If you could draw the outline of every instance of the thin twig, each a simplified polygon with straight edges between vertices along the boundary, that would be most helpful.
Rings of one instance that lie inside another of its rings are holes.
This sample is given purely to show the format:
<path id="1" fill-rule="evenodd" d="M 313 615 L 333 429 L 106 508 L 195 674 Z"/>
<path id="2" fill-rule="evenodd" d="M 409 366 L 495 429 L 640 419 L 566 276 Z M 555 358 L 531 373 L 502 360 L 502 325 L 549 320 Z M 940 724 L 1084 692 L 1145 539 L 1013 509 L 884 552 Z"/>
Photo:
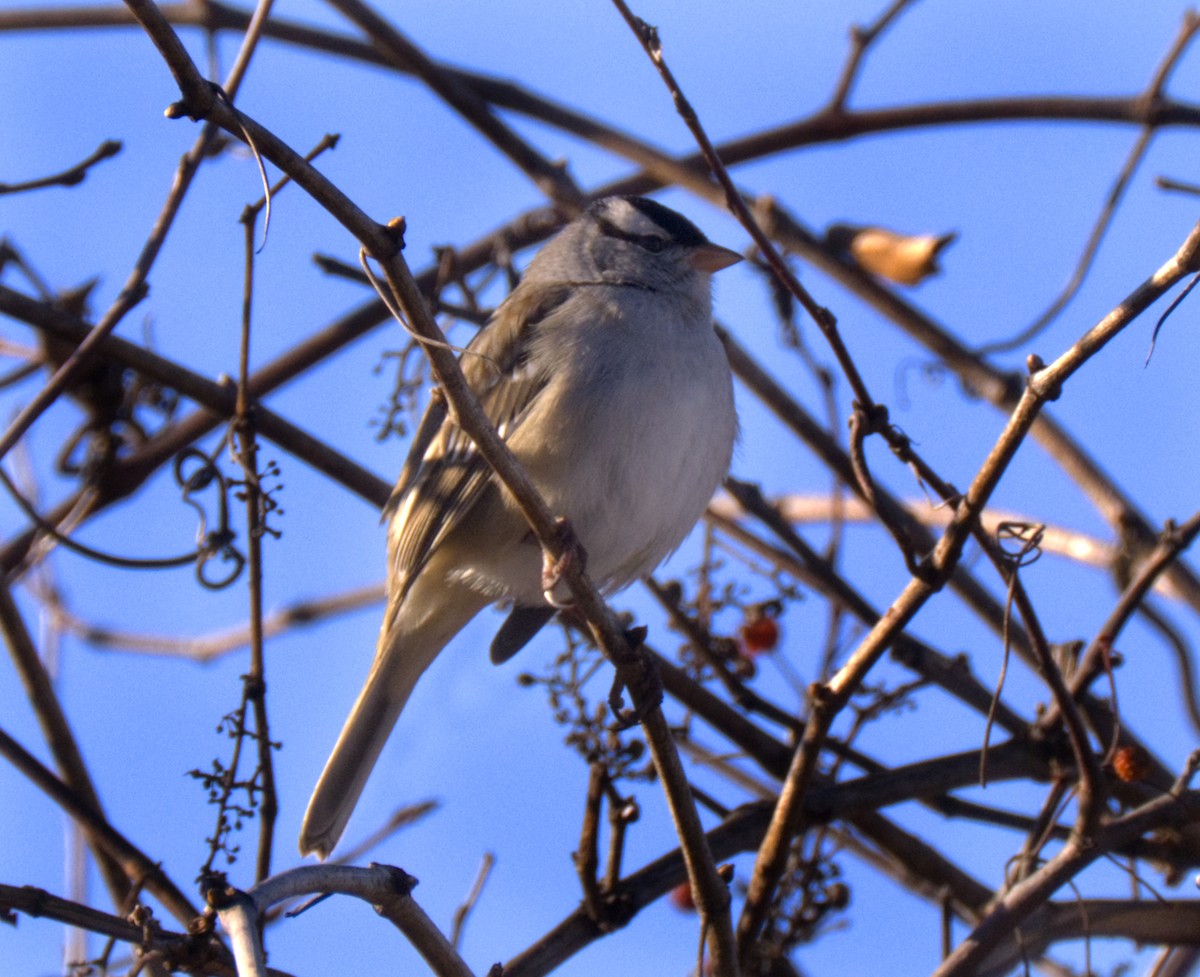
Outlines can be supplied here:
<path id="1" fill-rule="evenodd" d="M 719 330 L 725 343 L 735 375 L 752 390 L 773 413 L 806 444 L 813 448 L 828 468 L 838 474 L 847 485 L 856 486 L 852 463 L 847 453 L 820 423 L 799 404 L 782 385 L 775 381 L 745 348 L 726 332 Z M 948 582 L 975 613 L 998 634 L 1003 630 L 1003 608 L 986 587 L 964 568 L 956 567 Z M 934 537 L 915 519 L 908 517 L 902 505 L 881 486 L 876 485 L 876 505 L 887 505 L 892 512 L 891 519 L 903 526 L 905 533 L 923 553 L 932 552 L 935 544 Z M 1023 655 L 1028 651 L 1028 640 L 1017 627 L 1010 632 L 1015 646 Z M 827 562 L 818 556 L 817 567 Z M 948 512 L 954 507 L 946 506 Z"/>
<path id="2" fill-rule="evenodd" d="M 1014 929 L 1046 903 L 1050 895 L 1102 855 L 1158 827 L 1195 818 L 1200 806 L 1200 799 L 1194 794 L 1165 794 L 1126 814 L 1111 820 L 1089 838 L 1073 836 L 1054 857 L 1029 877 L 1012 888 L 993 904 L 970 933 L 934 972 L 933 977 L 964 977 L 968 974 L 979 974 L 983 961 L 1004 944 Z"/>
<path id="3" fill-rule="evenodd" d="M 117 337 L 109 336 L 100 346 L 103 353 L 163 386 L 176 390 L 205 409 L 162 430 L 128 457 L 116 459 L 106 474 L 105 492 L 112 492 L 121 483 L 127 493 L 178 452 L 211 431 L 233 415 L 236 409 L 235 387 L 214 382 L 174 362 Z M 391 493 L 391 481 L 385 481 L 261 404 L 256 411 L 259 433 L 380 508 Z M 260 399 L 360 333 L 367 315 L 360 310 L 341 318 L 254 373 L 249 384 L 255 398 Z M 77 343 L 91 330 L 86 321 L 0 285 L 0 312 Z M 46 519 L 56 527 L 61 522 L 57 514 L 73 506 L 74 500 L 56 508 Z M 10 570 L 14 560 L 9 556 L 3 563 Z M 120 495 L 105 499 L 102 504 L 112 503 Z"/>
<path id="4" fill-rule="evenodd" d="M 338 855 L 328 863 L 353 865 L 362 859 L 365 855 L 390 838 L 400 829 L 411 826 L 438 808 L 438 802 L 431 800 L 403 805 L 391 813 L 378 828 L 354 845 L 339 851 Z"/>
<path id="5" fill-rule="evenodd" d="M 981 515 L 980 525 L 991 534 L 1002 524 L 1039 522 L 1044 528 L 1041 546 L 1043 552 L 1092 569 L 1110 571 L 1118 548 L 1112 543 L 1064 525 L 1049 525 L 1027 513 L 990 508 Z M 839 500 L 823 494 L 790 493 L 771 497 L 770 503 L 787 521 L 801 525 L 830 523 L 840 520 L 846 524 L 866 523 L 875 518 L 875 514 L 863 501 L 853 498 Z M 911 518 L 931 529 L 946 526 L 953 516 L 948 507 L 931 508 L 926 499 L 912 498 L 900 503 Z M 730 497 L 718 496 L 710 502 L 708 511 L 727 519 L 736 519 L 743 513 Z M 1177 599 L 1178 595 L 1166 580 L 1159 577 L 1155 582 L 1155 592 Z"/>
<path id="6" fill-rule="evenodd" d="M 1165 528 L 1158 544 L 1141 564 L 1132 579 L 1122 592 L 1116 604 L 1089 644 L 1080 660 L 1071 688 L 1072 694 L 1078 694 L 1096 672 L 1098 661 L 1115 643 L 1129 619 L 1154 586 L 1160 577 L 1182 552 L 1192 544 L 1200 532 L 1200 513 L 1196 513 L 1178 527 L 1172 525 Z"/>
<path id="7" fill-rule="evenodd" d="M 1063 384 L 1153 302 L 1200 264 L 1200 225 L 1196 226 L 1169 261 L 1049 366 L 1030 360 L 1030 377 L 1015 411 L 957 507 L 954 519 L 935 548 L 929 563 L 938 577 L 913 578 L 844 665 L 825 686 L 814 688 L 810 718 L 788 775 L 773 821 L 756 861 L 738 931 L 742 947 L 751 946 L 764 922 L 768 902 L 783 872 L 790 843 L 803 821 L 803 798 L 814 777 L 822 744 L 836 716 L 895 638 L 938 589 L 936 578 L 946 579 L 957 564 L 969 534 L 1015 454 L 1045 404 L 1061 395 Z"/>
<path id="8" fill-rule="evenodd" d="M 126 569 L 145 569 L 149 570 L 175 568 L 195 563 L 205 550 L 204 545 L 187 553 L 172 557 L 159 558 L 137 557 L 128 557 L 106 552 L 79 542 L 62 532 L 52 523 L 44 518 L 22 494 L 5 471 L 0 467 L 0 481 L 18 506 L 42 532 L 67 549 L 98 563 Z"/>
<path id="9" fill-rule="evenodd" d="M 198 912 L 162 869 L 115 829 L 89 801 L 57 777 L 5 731 L 0 727 L 0 754 L 36 787 L 52 799 L 55 804 L 82 825 L 95 845 L 120 864 L 126 877 L 153 894 L 176 919 L 185 924 L 197 916 Z"/>
<path id="10" fill-rule="evenodd" d="M 77 741 L 49 674 L 28 630 L 9 586 L 0 581 L 0 623 L 12 662 L 65 784 L 100 820 L 104 817 L 99 797 Z M 132 888 L 130 879 L 120 861 L 89 830 L 88 837 L 102 876 L 115 906 L 123 906 Z M 86 830 L 89 822 L 81 822 Z"/>
<path id="11" fill-rule="evenodd" d="M 255 422 L 249 393 L 254 255 L 255 211 L 248 207 L 243 217 L 245 260 L 242 324 L 237 392 L 237 408 L 231 431 L 242 470 L 246 512 L 249 583 L 250 668 L 243 680 L 245 697 L 252 705 L 254 716 L 254 739 L 257 749 L 256 781 L 261 790 L 258 808 L 260 828 L 254 879 L 261 881 L 270 875 L 275 822 L 278 809 L 267 708 L 263 622 L 263 539 L 270 531 L 267 523 L 270 503 L 261 483 Z"/>
<path id="12" fill-rule="evenodd" d="M 433 319 L 399 249 L 399 241 L 393 230 L 375 223 L 337 189 L 277 137 L 212 93 L 189 59 L 177 37 L 150 0 L 127 0 L 129 7 L 153 39 L 176 78 L 184 98 L 169 114 L 207 119 L 238 137 L 252 138 L 263 155 L 286 172 L 357 237 L 384 270 L 395 299 L 411 327 L 421 336 L 439 382 L 459 426 L 474 440 L 481 454 L 516 500 L 549 557 L 560 564 L 567 549 L 579 544 L 571 542 L 487 419 Z M 681 838 L 690 871 L 698 889 L 706 893 L 710 913 L 727 912 L 728 891 L 711 858 L 668 727 L 657 702 L 656 687 L 645 658 L 629 648 L 620 625 L 583 572 L 580 560 L 569 561 L 564 577 L 579 610 L 591 624 L 599 645 L 614 663 L 623 684 L 631 693 Z M 733 940 L 724 927 L 722 955 L 727 959 Z"/>
<path id="13" fill-rule="evenodd" d="M 456 950 L 460 948 L 462 937 L 467 919 L 479 900 L 496 860 L 492 853 L 486 852 L 482 859 L 479 870 L 470 890 L 464 900 L 456 909 L 453 916 L 450 941 Z"/>
<path id="14" fill-rule="evenodd" d="M 730 668 L 728 662 L 719 655 L 714 647 L 713 636 L 699 620 L 685 612 L 676 596 L 661 585 L 653 578 L 648 578 L 644 581 L 646 588 L 670 615 L 673 626 L 686 636 L 691 646 L 700 658 L 713 672 L 732 700 L 740 706 L 794 732 L 799 730 L 802 725 L 792 714 L 771 702 L 736 676 Z"/>
<path id="15" fill-rule="evenodd" d="M 1024 386 L 1020 377 L 1002 372 L 974 355 L 943 326 L 908 301 L 848 263 L 835 260 L 814 235 L 774 201 L 759 216 L 769 233 L 791 251 L 797 253 L 849 288 L 938 357 L 939 362 L 954 373 L 965 387 L 1008 415 L 1016 408 Z M 1044 410 L 1037 415 L 1031 434 L 1045 452 L 1078 486 L 1113 529 L 1129 533 L 1138 544 L 1151 548 L 1157 532 L 1150 518 L 1113 480 L 1085 447 Z M 1173 564 L 1166 575 L 1181 597 L 1200 614 L 1200 577 L 1180 561 Z"/>
<path id="16" fill-rule="evenodd" d="M 837 329 L 836 321 L 830 311 L 819 304 L 800 283 L 747 206 L 700 122 L 699 118 L 666 64 L 657 31 L 634 14 L 623 0 L 612 0 L 615 5 L 655 66 L 671 94 L 679 114 L 693 135 L 711 172 L 723 188 L 727 206 L 751 236 L 767 264 L 818 326 L 829 344 L 858 402 L 867 409 L 875 403 Z"/>
<path id="17" fill-rule="evenodd" d="M 116 630 L 84 619 L 61 605 L 54 605 L 49 608 L 56 625 L 97 649 L 134 654 L 184 658 L 201 663 L 210 662 L 248 647 L 251 638 L 249 623 L 206 635 L 187 637 Z M 381 582 L 318 598 L 298 600 L 266 614 L 262 620 L 263 639 L 281 635 L 291 630 L 315 624 L 334 616 L 350 613 L 382 603 L 385 596 L 385 585 Z"/>
<path id="18" fill-rule="evenodd" d="M 264 29 L 272 10 L 274 0 L 258 0 L 253 13 L 247 25 L 243 39 L 233 64 L 221 88 L 230 102 L 234 101 L 249 68 L 250 62 L 262 38 Z"/>
<path id="19" fill-rule="evenodd" d="M 735 523 L 716 517 L 718 524 L 740 542 L 756 549 L 778 562 L 780 567 L 836 601 L 867 626 L 874 627 L 881 619 L 881 613 L 833 569 L 823 557 L 816 553 L 766 501 L 756 487 L 727 477 L 725 485 L 746 512 L 756 517 L 788 547 L 794 555 L 776 550 L 768 551 L 765 544 Z M 902 633 L 895 638 L 894 654 L 897 659 L 913 670 L 940 685 L 957 698 L 983 714 L 988 712 L 992 702 L 992 694 L 960 665 L 909 635 Z M 1028 725 L 1006 705 L 997 704 L 996 721 L 1015 735 L 1028 731 Z"/>
<path id="20" fill-rule="evenodd" d="M 900 551 L 910 575 L 917 576 L 924 572 L 920 564 L 920 557 L 901 520 L 895 517 L 898 513 L 896 506 L 882 505 L 866 458 L 865 441 L 869 434 L 879 432 L 879 422 L 871 418 L 861 404 L 856 403 L 850 417 L 850 434 L 848 453 L 855 479 L 854 484 L 863 499 L 871 508 L 892 537 Z"/>
<path id="21" fill-rule="evenodd" d="M 148 290 L 147 279 L 197 170 L 206 157 L 215 130 L 206 127 L 190 150 L 180 161 L 171 188 L 149 236 L 117 298 L 97 323 L 29 404 L 24 407 L 0 438 L 0 459 L 4 456 L 37 419 L 80 375 L 97 354 L 103 343 L 130 310 L 144 298 Z"/>
<path id="22" fill-rule="evenodd" d="M 0 183 L 0 195 L 19 193 L 52 186 L 72 187 L 82 183 L 91 168 L 100 162 L 116 155 L 122 150 L 123 144 L 117 140 L 106 140 L 91 154 L 79 163 L 59 173 L 18 183 Z"/>
<path id="23" fill-rule="evenodd" d="M 202 971 L 210 960 L 229 968 L 231 961 L 228 951 L 214 935 L 166 931 L 155 921 L 155 925 L 140 925 L 123 916 L 108 914 L 31 886 L 13 886 L 0 884 L 0 916 L 9 921 L 10 914 L 19 913 L 32 917 L 53 920 L 75 928 L 136 946 L 143 952 L 164 951 L 170 959 L 186 959 L 198 971 Z M 140 913 L 148 919 L 149 913 Z"/>
<path id="24" fill-rule="evenodd" d="M 1018 573 L 1017 566 L 1007 560 L 995 541 L 981 532 L 976 532 L 975 537 L 1001 574 L 1007 575 L 1013 601 L 1021 613 L 1039 668 L 1039 674 L 1050 689 L 1074 755 L 1077 774 L 1078 813 L 1075 830 L 1080 837 L 1090 838 L 1099 823 L 1105 798 L 1105 784 L 1096 755 L 1091 748 L 1085 723 L 1060 670 L 1055 662 L 1041 623 Z"/>
<path id="25" fill-rule="evenodd" d="M 292 868 L 262 881 L 248 891 L 260 915 L 272 905 L 312 894 L 345 894 L 364 900 L 399 929 L 430 965 L 431 971 L 441 977 L 474 977 L 450 942 L 433 923 L 411 895 L 418 881 L 398 868 L 376 864 L 367 868 L 327 864 Z"/>
<path id="26" fill-rule="evenodd" d="M 586 792 L 583 818 L 581 823 L 579 844 L 573 858 L 583 894 L 583 903 L 597 924 L 603 926 L 605 922 L 604 903 L 597 876 L 599 865 L 599 841 L 602 805 L 607 772 L 603 763 L 593 761 L 590 766 L 588 787 Z"/>
<path id="27" fill-rule="evenodd" d="M 563 166 L 550 162 L 498 118 L 484 100 L 452 74 L 445 71 L 380 15 L 360 0 L 327 0 L 331 5 L 367 33 L 374 43 L 404 63 L 440 97 L 530 177 L 537 186 L 569 215 L 579 211 L 585 198 Z"/>
<path id="28" fill-rule="evenodd" d="M 868 26 L 857 25 L 851 28 L 851 49 L 828 103 L 827 111 L 833 113 L 844 111 L 846 102 L 860 72 L 862 64 L 870 48 L 914 0 L 895 0 Z"/>
<path id="29" fill-rule="evenodd" d="M 1151 123 L 1147 123 L 1139 134 L 1108 194 L 1078 261 L 1067 283 L 1059 294 L 1031 324 L 1011 338 L 984 344 L 976 349 L 977 356 L 983 357 L 1020 348 L 1043 332 L 1071 301 L 1085 280 L 1108 230 L 1137 169 L 1148 152 L 1158 128 Z M 1162 98 L 1166 83 L 1200 26 L 1200 17 L 1188 10 L 1176 39 L 1156 70 L 1155 74 L 1141 98 L 1150 107 Z"/>

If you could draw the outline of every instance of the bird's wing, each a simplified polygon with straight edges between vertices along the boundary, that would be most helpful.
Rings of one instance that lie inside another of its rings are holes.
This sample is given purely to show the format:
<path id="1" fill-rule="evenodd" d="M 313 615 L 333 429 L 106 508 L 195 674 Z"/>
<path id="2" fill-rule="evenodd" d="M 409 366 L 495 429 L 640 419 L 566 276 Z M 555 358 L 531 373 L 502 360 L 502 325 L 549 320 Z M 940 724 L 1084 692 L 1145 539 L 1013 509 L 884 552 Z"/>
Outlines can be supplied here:
<path id="1" fill-rule="evenodd" d="M 491 470 L 471 439 L 452 420 L 441 405 L 442 421 L 414 471 L 410 460 L 383 513 L 391 521 L 390 554 L 389 618 L 397 609 L 412 582 L 439 544 L 478 501 L 490 480 Z M 465 377 L 503 440 L 507 440 L 519 426 L 549 378 L 528 365 L 529 348 L 542 323 L 569 298 L 569 291 L 562 287 L 527 296 L 516 290 L 466 349 L 460 361 Z M 432 404 L 426 416 L 439 408 Z"/>

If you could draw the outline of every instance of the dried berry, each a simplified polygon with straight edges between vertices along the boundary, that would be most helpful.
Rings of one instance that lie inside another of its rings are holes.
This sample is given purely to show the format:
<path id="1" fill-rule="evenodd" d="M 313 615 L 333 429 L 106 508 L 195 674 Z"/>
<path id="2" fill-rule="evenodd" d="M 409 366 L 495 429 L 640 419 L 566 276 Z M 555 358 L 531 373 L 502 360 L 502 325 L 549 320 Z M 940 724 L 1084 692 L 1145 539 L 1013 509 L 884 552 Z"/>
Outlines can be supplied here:
<path id="1" fill-rule="evenodd" d="M 1147 759 L 1142 750 L 1135 746 L 1122 746 L 1113 754 L 1112 765 L 1113 771 L 1120 780 L 1127 783 L 1133 783 L 1143 780 L 1149 772 L 1149 766 Z"/>
<path id="2" fill-rule="evenodd" d="M 773 617 L 761 613 L 759 616 L 748 619 L 742 626 L 739 632 L 740 644 L 743 651 L 747 656 L 754 657 L 760 654 L 772 652 L 777 647 L 780 635 L 780 627 L 778 621 Z"/>
<path id="3" fill-rule="evenodd" d="M 691 887 L 689 882 L 685 880 L 674 888 L 669 894 L 668 898 L 671 904 L 677 909 L 684 912 L 694 912 L 696 907 Z"/>

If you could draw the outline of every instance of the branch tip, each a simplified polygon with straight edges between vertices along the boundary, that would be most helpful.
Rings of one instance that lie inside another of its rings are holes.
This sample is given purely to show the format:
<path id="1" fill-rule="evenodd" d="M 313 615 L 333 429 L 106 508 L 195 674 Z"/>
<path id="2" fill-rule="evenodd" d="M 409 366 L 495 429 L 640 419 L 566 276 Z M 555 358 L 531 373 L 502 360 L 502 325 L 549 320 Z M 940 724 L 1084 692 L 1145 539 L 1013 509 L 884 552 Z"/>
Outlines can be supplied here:
<path id="1" fill-rule="evenodd" d="M 408 897 L 419 883 L 418 879 L 397 867 L 380 863 L 371 863 L 370 868 L 384 875 L 388 883 L 397 895 Z"/>
<path id="2" fill-rule="evenodd" d="M 406 220 L 404 216 L 398 216 L 389 220 L 385 227 L 385 231 L 388 237 L 392 239 L 398 250 L 403 250 L 405 246 Z"/>

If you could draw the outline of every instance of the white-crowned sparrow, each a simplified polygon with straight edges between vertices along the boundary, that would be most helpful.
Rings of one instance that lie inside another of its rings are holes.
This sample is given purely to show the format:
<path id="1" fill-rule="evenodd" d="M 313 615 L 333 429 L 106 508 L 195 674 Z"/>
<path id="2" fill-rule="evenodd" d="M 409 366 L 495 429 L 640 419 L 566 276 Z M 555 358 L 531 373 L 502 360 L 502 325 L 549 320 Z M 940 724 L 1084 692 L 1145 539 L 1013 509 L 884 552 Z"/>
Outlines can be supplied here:
<path id="1" fill-rule="evenodd" d="M 712 325 L 710 274 L 740 260 L 735 252 L 710 243 L 691 222 L 653 200 L 611 196 L 593 204 L 536 254 L 522 280 L 461 357 L 463 372 L 498 431 L 536 484 L 552 511 L 568 518 L 586 553 L 589 577 L 605 592 L 612 593 L 653 570 L 683 540 L 704 509 L 729 463 L 737 427 L 728 359 Z M 502 662 L 518 651 L 555 612 L 543 594 L 542 551 L 524 519 L 465 434 L 446 420 L 410 476 L 398 484 L 384 512 L 389 522 L 389 599 L 372 668 L 310 800 L 300 836 L 300 850 L 327 857 L 339 838 L 377 758 L 418 678 L 453 636 L 490 603 L 510 602 L 514 608 L 492 644 L 492 661 Z"/>

